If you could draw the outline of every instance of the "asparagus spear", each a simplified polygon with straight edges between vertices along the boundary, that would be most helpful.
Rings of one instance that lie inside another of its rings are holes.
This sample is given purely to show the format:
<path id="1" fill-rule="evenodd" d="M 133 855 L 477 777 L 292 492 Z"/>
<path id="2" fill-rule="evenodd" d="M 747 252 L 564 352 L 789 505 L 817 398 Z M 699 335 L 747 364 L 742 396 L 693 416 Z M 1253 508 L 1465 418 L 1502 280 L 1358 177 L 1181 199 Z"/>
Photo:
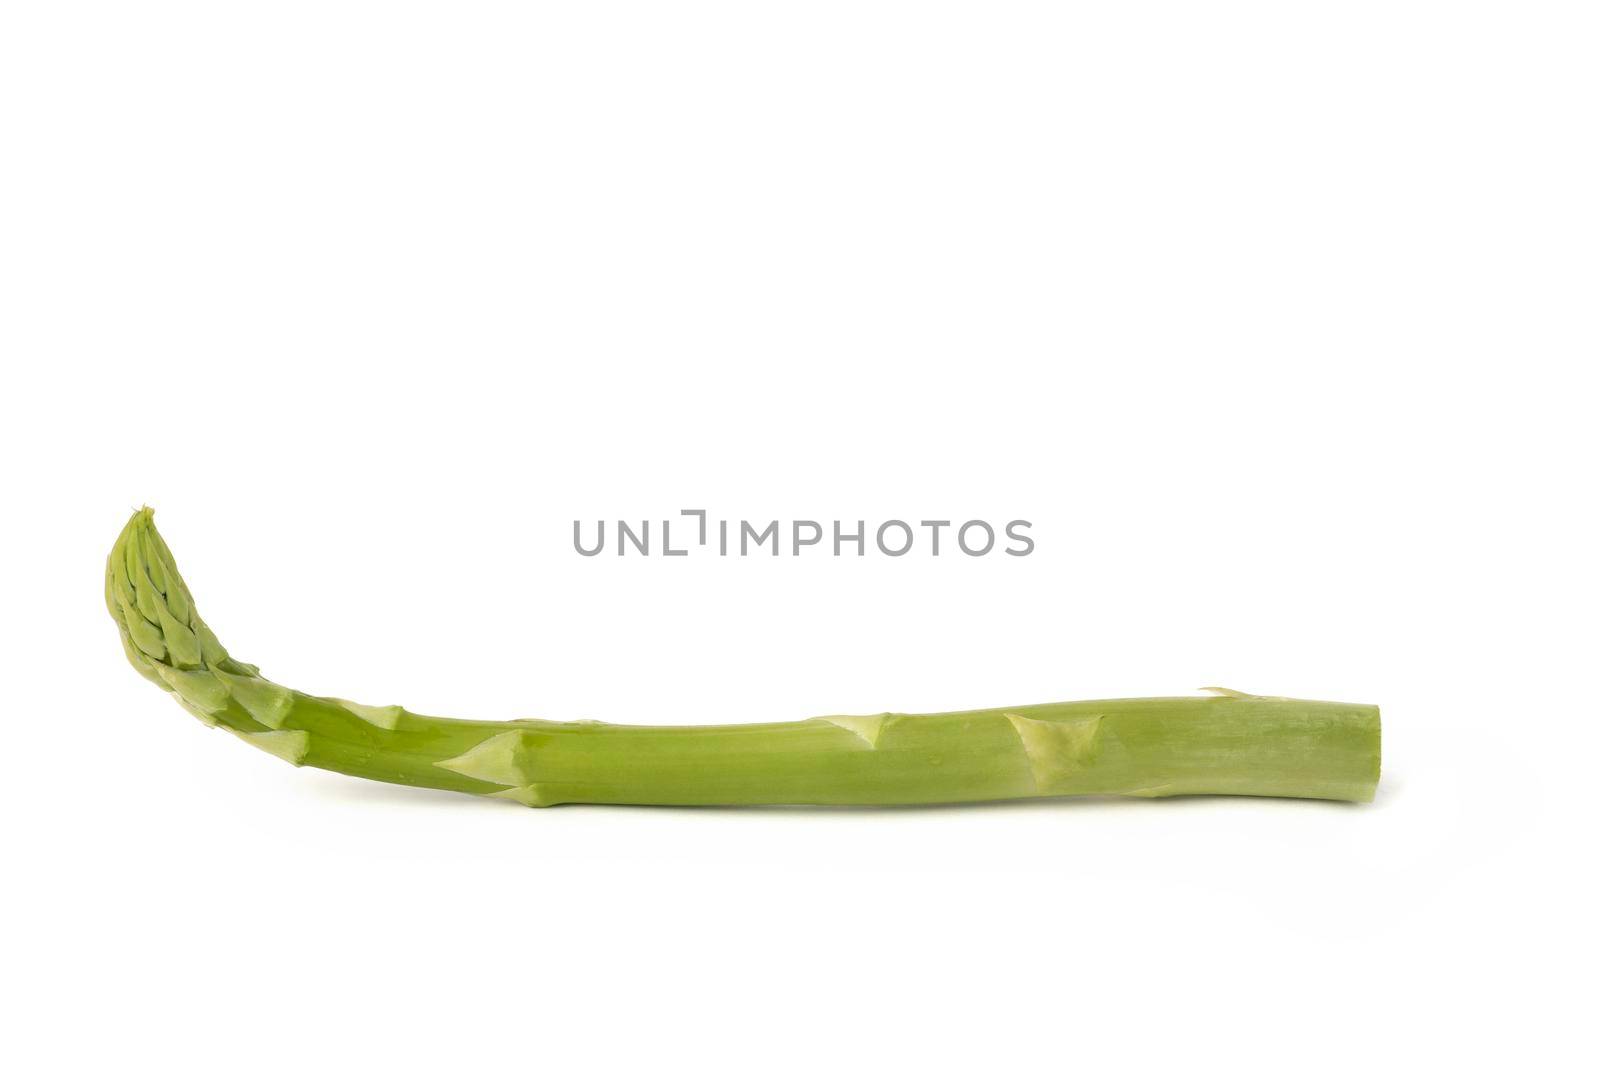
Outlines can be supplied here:
<path id="1" fill-rule="evenodd" d="M 697 727 L 652 727 L 536 720 L 492 722 L 442 718 L 302 693 L 266 680 L 256 667 L 232 658 L 195 611 L 193 599 L 146 507 L 127 523 L 107 560 L 106 601 L 132 666 L 199 718 L 291 763 L 394 783 L 506 798 L 536 807 L 565 803 L 692 805 L 937 803 L 1083 794 L 1155 797 L 1179 794 L 1230 794 L 1370 801 L 1380 772 L 1380 716 L 1375 706 L 1262 697 L 1217 688 L 1204 697 L 1080 701 L 939 714 L 834 715 L 793 722 Z"/>

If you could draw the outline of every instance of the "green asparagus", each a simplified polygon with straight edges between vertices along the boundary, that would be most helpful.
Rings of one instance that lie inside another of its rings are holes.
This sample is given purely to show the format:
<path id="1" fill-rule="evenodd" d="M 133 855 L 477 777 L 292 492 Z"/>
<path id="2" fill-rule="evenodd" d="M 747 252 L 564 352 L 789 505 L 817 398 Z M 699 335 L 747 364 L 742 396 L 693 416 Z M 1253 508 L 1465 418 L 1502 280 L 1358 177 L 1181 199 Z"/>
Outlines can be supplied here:
<path id="1" fill-rule="evenodd" d="M 710 726 L 638 726 L 528 719 L 495 723 L 438 717 L 307 694 L 270 682 L 256 667 L 231 657 L 201 618 L 147 507 L 127 522 L 107 561 L 105 599 L 132 667 L 200 719 L 289 762 L 387 782 L 505 798 L 536 807 L 568 803 L 683 805 L 811 804 L 856 805 L 923 804 L 1091 794 L 1160 797 L 1182 794 L 1227 794 L 1367 801 L 1374 795 L 1380 768 L 1380 722 L 1376 706 L 1255 696 L 1219 688 L 1199 697 L 1078 701 L 937 714 L 832 715 L 792 722 Z"/>

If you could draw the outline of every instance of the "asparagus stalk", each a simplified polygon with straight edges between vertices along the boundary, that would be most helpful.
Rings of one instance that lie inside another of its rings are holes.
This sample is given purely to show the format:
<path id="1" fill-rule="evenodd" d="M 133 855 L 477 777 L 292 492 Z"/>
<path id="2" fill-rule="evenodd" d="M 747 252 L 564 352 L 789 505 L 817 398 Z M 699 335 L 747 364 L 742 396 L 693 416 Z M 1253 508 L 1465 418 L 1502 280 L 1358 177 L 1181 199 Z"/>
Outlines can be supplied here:
<path id="1" fill-rule="evenodd" d="M 835 805 L 918 804 L 1086 794 L 1156 797 L 1180 794 L 1228 794 L 1370 801 L 1380 772 L 1380 724 L 1376 706 L 1262 697 L 1217 688 L 1204 697 L 1078 701 L 938 714 L 833 715 L 793 722 L 716 726 L 654 727 L 534 720 L 491 722 L 434 717 L 300 692 L 269 681 L 254 666 L 232 658 L 200 617 L 148 507 L 129 520 L 108 558 L 105 598 L 131 665 L 201 720 L 287 761 L 381 781 L 505 798 L 536 807 L 567 803 L 686 805 L 820 804 Z"/>

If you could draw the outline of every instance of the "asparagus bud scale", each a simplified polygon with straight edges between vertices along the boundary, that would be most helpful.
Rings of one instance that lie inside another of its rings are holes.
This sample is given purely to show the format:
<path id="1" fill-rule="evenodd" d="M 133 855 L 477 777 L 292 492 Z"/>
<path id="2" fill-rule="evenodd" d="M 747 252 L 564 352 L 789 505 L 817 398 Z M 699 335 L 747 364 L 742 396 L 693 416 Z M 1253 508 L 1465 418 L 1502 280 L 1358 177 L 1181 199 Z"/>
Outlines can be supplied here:
<path id="1" fill-rule="evenodd" d="M 375 780 L 505 798 L 536 807 L 567 803 L 694 805 L 800 804 L 847 805 L 919 804 L 1092 794 L 1158 797 L 1182 794 L 1226 794 L 1368 801 L 1374 795 L 1380 768 L 1380 724 L 1377 706 L 1254 696 L 1220 688 L 1200 697 L 1079 701 L 938 714 L 836 715 L 783 723 L 670 727 L 534 720 L 491 722 L 436 717 L 302 693 L 268 681 L 254 666 L 232 658 L 202 620 L 147 507 L 127 522 L 107 561 L 105 599 L 132 667 L 204 722 L 287 761 Z"/>

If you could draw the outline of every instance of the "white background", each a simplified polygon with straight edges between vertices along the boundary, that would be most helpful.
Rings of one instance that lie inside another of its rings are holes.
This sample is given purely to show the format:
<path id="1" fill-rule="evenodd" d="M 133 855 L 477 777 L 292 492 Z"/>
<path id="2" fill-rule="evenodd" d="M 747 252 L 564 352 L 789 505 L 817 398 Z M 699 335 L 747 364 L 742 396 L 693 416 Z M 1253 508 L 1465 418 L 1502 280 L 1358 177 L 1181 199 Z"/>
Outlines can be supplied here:
<path id="1" fill-rule="evenodd" d="M 1597 18 L 1589 3 L 505 3 L 318 3 L 9 3 L 0 19 L 0 341 L 4 354 L 5 966 L 12 1062 L 291 1062 L 1168 1063 L 1575 1062 L 1585 1054 L 1595 949 L 1596 542 Z M 296 688 L 445 714 L 710 722 L 1188 692 L 1203 684 L 1384 705 L 1385 776 L 1372 806 L 1258 800 L 1080 801 L 880 812 L 527 809 L 292 770 L 193 720 L 126 667 L 101 602 L 101 561 L 131 507 L 151 503 L 207 618 L 233 652 Z M 660 518 L 694 506 L 731 519 L 1031 519 L 1039 548 L 1031 557 L 581 559 L 570 548 L 571 520 Z"/>

